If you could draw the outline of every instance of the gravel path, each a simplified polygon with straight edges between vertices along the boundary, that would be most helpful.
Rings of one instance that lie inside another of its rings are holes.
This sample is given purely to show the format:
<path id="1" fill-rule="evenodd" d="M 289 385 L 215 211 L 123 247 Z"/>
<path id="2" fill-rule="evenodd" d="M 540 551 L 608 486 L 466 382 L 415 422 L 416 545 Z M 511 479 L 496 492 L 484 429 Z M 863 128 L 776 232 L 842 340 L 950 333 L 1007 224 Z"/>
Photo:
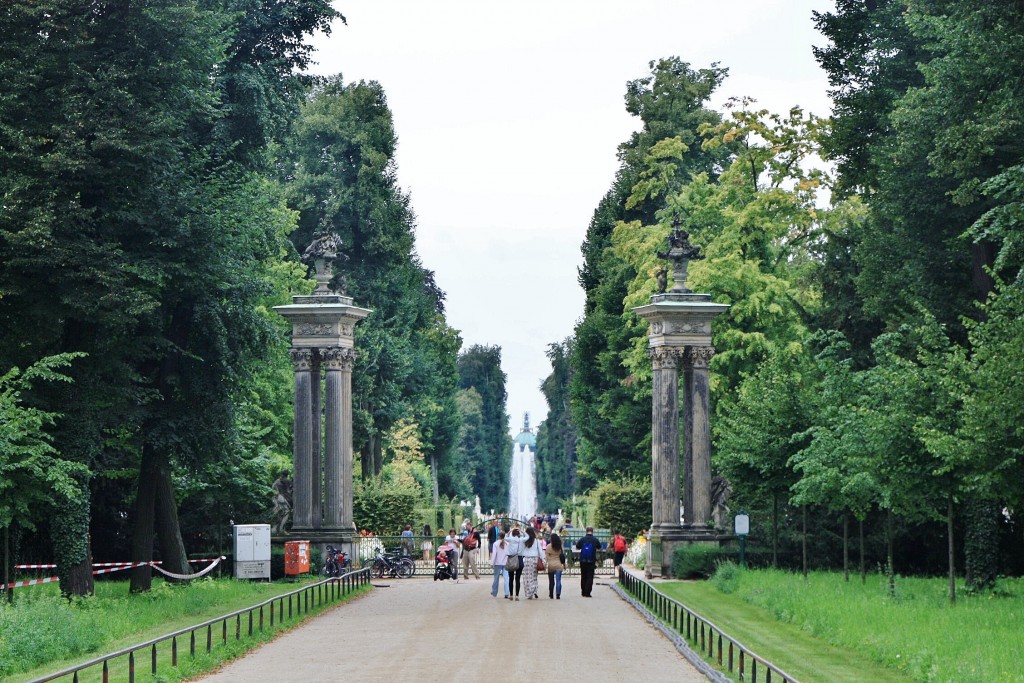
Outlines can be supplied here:
<path id="1" fill-rule="evenodd" d="M 377 581 L 371 593 L 326 613 L 212 674 L 199 679 L 206 683 L 269 681 L 275 683 L 296 683 L 317 680 L 399 681 L 490 682 L 502 680 L 585 682 L 642 680 L 646 682 L 708 683 L 676 649 L 674 645 L 609 588 L 609 578 L 597 579 L 592 599 L 580 597 L 578 578 L 564 579 L 561 600 L 548 599 L 546 574 L 541 576 L 541 599 L 516 602 L 490 596 L 491 578 L 436 582 L 426 577 Z"/>

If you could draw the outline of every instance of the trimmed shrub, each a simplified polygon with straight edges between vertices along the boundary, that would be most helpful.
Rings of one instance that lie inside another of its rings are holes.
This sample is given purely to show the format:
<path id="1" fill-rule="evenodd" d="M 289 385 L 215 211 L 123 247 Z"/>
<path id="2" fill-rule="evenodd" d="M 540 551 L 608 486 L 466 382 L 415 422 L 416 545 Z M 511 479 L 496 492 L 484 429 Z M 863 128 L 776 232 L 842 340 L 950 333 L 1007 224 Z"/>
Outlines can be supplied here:
<path id="1" fill-rule="evenodd" d="M 707 579 L 714 574 L 717 564 L 729 561 L 735 561 L 738 556 L 738 549 L 713 545 L 706 545 L 697 544 L 676 547 L 673 553 L 671 564 L 672 577 L 680 579 Z"/>
<path id="2" fill-rule="evenodd" d="M 385 489 L 372 481 L 355 486 L 353 501 L 353 519 L 358 530 L 366 529 L 378 535 L 399 535 L 406 524 L 415 519 L 414 510 L 421 502 L 417 491 L 409 489 Z"/>
<path id="3" fill-rule="evenodd" d="M 603 480 L 590 494 L 596 502 L 595 527 L 606 528 L 623 534 L 627 539 L 634 538 L 649 525 L 652 514 L 652 495 L 650 481 L 627 478 L 620 480 Z"/>

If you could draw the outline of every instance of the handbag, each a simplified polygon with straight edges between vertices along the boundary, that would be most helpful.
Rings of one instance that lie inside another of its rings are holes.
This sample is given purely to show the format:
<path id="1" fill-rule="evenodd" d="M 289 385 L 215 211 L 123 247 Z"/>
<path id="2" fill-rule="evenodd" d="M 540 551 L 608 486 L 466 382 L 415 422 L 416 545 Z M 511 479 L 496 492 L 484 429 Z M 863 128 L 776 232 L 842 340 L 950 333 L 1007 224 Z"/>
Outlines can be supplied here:
<path id="1" fill-rule="evenodd" d="M 543 571 L 544 569 L 544 564 L 543 560 L 539 557 L 538 556 L 536 566 L 538 571 Z"/>
<path id="2" fill-rule="evenodd" d="M 505 567 L 508 572 L 515 572 L 521 568 L 520 564 L 522 560 L 520 556 L 514 555 L 510 555 L 506 560 Z"/>

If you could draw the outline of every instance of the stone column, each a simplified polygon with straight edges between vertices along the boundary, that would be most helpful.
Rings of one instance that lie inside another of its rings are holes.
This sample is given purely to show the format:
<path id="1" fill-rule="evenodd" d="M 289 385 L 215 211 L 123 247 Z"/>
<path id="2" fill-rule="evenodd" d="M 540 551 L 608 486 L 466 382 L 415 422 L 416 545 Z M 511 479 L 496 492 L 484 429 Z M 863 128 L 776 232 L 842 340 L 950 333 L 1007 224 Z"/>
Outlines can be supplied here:
<path id="1" fill-rule="evenodd" d="M 708 368 L 715 349 L 710 346 L 696 346 L 689 349 L 689 355 L 693 369 L 693 381 L 685 400 L 692 406 L 692 494 L 693 516 L 687 510 L 687 521 L 694 527 L 706 528 L 708 522 L 711 518 L 711 468 L 710 464 L 711 442 L 709 404 Z"/>
<path id="2" fill-rule="evenodd" d="M 679 462 L 678 363 L 683 352 L 683 348 L 660 347 L 648 350 L 653 364 L 652 412 L 652 530 L 660 532 L 679 528 Z"/>
<path id="3" fill-rule="evenodd" d="M 694 505 L 693 496 L 694 487 L 693 444 L 694 418 L 693 403 L 691 399 L 693 383 L 693 363 L 691 354 L 685 353 L 681 361 L 682 371 L 682 429 L 683 433 L 682 460 L 683 479 L 682 500 L 684 526 L 688 527 L 692 525 Z"/>
<path id="4" fill-rule="evenodd" d="M 341 483 L 342 499 L 340 527 L 346 530 L 356 531 L 353 519 L 353 427 L 352 404 L 352 374 L 355 358 L 355 349 L 344 349 L 340 363 L 341 438 Z"/>
<path id="5" fill-rule="evenodd" d="M 341 361 L 342 349 L 338 348 L 319 349 L 325 371 L 325 423 L 324 480 L 325 496 L 324 527 L 329 528 L 339 528 L 342 514 L 342 487 L 341 483 L 342 473 L 342 420 Z"/>
<path id="6" fill-rule="evenodd" d="M 310 472 L 311 492 L 311 512 L 312 526 L 320 529 L 323 518 L 322 502 L 323 498 L 323 471 L 322 420 L 321 397 L 322 391 L 320 354 L 314 351 L 312 355 L 312 361 L 310 374 L 311 380 L 311 397 L 310 410 L 312 429 L 311 451 L 312 455 Z"/>
<path id="7" fill-rule="evenodd" d="M 312 451 L 313 433 L 311 409 L 312 399 L 311 367 L 312 363 L 312 351 L 308 349 L 299 349 L 293 348 L 290 352 L 295 374 L 295 405 L 293 429 L 293 456 L 294 462 L 293 485 L 293 529 L 305 529 L 312 528 L 312 496 L 311 473 L 313 457 Z"/>

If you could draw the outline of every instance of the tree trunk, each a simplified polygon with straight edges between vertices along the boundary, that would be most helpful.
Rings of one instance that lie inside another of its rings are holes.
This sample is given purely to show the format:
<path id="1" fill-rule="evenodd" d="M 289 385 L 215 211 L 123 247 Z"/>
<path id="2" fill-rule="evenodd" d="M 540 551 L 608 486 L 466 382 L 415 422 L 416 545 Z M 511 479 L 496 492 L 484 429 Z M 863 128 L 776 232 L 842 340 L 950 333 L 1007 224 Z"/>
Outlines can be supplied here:
<path id="1" fill-rule="evenodd" d="M 862 584 L 866 584 L 865 546 L 864 535 L 864 519 L 858 519 L 859 529 L 859 555 L 860 575 L 862 580 Z"/>
<path id="2" fill-rule="evenodd" d="M 849 514 L 843 514 L 843 557 L 844 579 L 845 582 L 849 582 L 849 539 L 848 528 Z"/>
<path id="3" fill-rule="evenodd" d="M 999 532 L 999 506 L 995 502 L 979 497 L 975 497 L 965 503 L 963 510 L 965 517 L 965 536 L 964 543 L 965 549 L 966 583 L 971 590 L 980 591 L 990 590 L 994 585 L 998 571 Z"/>
<path id="4" fill-rule="evenodd" d="M 13 589 L 8 585 L 11 583 L 10 574 L 11 561 L 10 552 L 9 525 L 4 527 L 3 536 L 3 582 L 5 587 L 4 593 L 7 603 L 13 603 Z"/>
<path id="5" fill-rule="evenodd" d="M 131 557 L 132 563 L 152 561 L 153 555 L 155 518 L 155 504 L 158 474 L 157 458 L 152 445 L 144 444 L 140 468 L 132 534 Z M 132 567 L 130 578 L 130 592 L 134 593 L 150 591 L 153 569 L 148 565 Z"/>
<path id="6" fill-rule="evenodd" d="M 773 568 L 778 568 L 778 523 L 779 509 L 778 494 L 773 492 L 772 530 L 772 564 Z"/>
<path id="7" fill-rule="evenodd" d="M 895 597 L 894 559 L 893 521 L 893 515 L 891 510 L 887 510 L 886 523 L 887 561 L 886 571 L 888 580 L 888 589 L 890 597 Z"/>
<path id="8" fill-rule="evenodd" d="M 431 453 L 431 464 L 432 486 L 432 490 L 433 504 L 435 508 L 438 506 L 439 500 L 439 494 L 437 458 L 435 453 Z"/>
<path id="9" fill-rule="evenodd" d="M 802 571 L 804 580 L 806 581 L 808 577 L 807 546 L 807 506 L 803 504 L 802 509 Z"/>
<path id="10" fill-rule="evenodd" d="M 948 500 L 947 517 L 948 553 L 949 594 L 951 606 L 956 604 L 955 571 L 954 538 L 954 504 L 953 497 L 949 496 Z"/>
<path id="11" fill-rule="evenodd" d="M 383 463 L 382 443 L 383 439 L 376 436 L 372 438 L 373 458 L 373 472 L 374 476 L 378 476 L 381 474 Z"/>
<path id="12" fill-rule="evenodd" d="M 173 488 L 170 467 L 166 459 L 160 464 L 156 485 L 155 512 L 156 534 L 160 549 L 162 568 L 173 573 L 189 575 L 193 573 L 188 562 L 186 552 L 181 534 L 177 511 L 177 503 Z"/>
<path id="13" fill-rule="evenodd" d="M 91 547 L 89 530 L 91 503 L 89 478 L 85 475 L 75 475 L 79 494 L 73 498 L 65 498 L 60 501 L 51 525 L 51 543 L 53 547 L 53 556 L 56 562 L 61 594 L 66 597 L 91 595 L 95 592 L 91 563 Z"/>
<path id="14" fill-rule="evenodd" d="M 361 478 L 364 483 L 372 478 L 372 470 L 371 441 L 366 441 L 360 450 Z"/>

